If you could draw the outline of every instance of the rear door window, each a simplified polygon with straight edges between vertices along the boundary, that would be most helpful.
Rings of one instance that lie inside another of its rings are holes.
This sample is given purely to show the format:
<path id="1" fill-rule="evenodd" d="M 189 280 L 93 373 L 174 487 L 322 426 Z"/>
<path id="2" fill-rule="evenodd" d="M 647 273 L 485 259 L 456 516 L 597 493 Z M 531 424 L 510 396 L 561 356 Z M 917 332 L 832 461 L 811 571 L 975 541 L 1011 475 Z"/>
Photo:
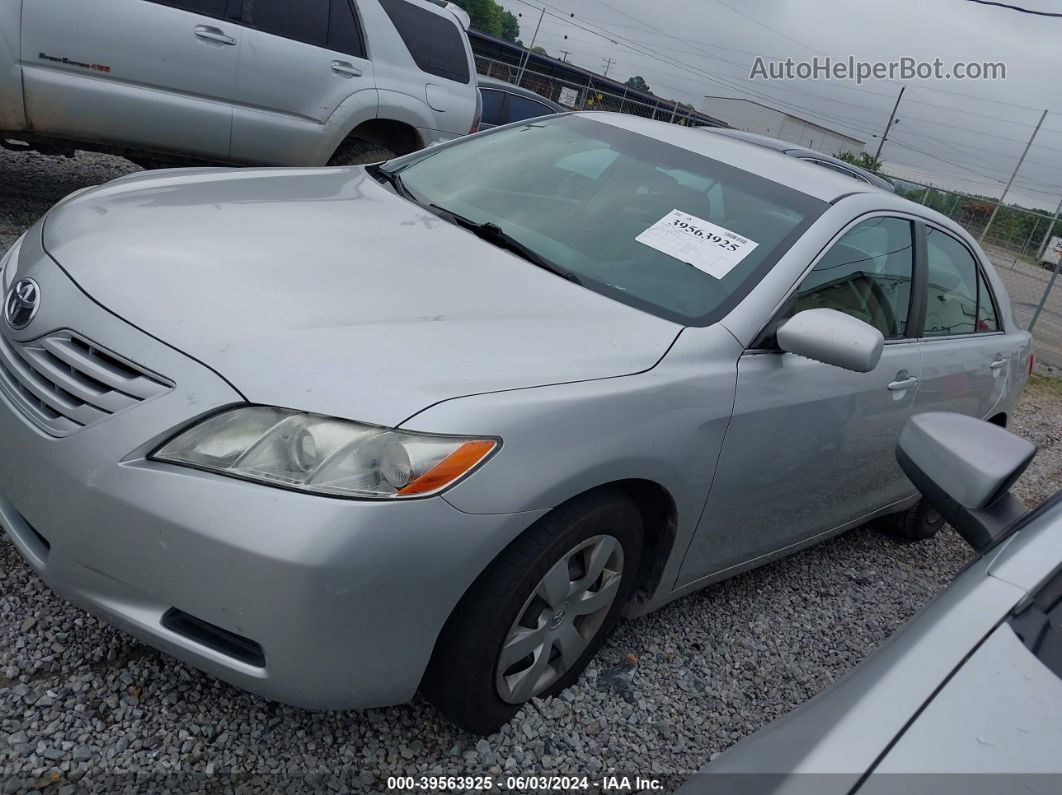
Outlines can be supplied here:
<path id="1" fill-rule="evenodd" d="M 483 103 L 482 123 L 492 126 L 498 126 L 504 123 L 503 108 L 505 93 L 492 89 L 482 88 L 481 92 Z"/>
<path id="2" fill-rule="evenodd" d="M 250 25 L 261 31 L 297 41 L 321 47 L 327 47 L 329 22 L 331 13 L 330 0 L 252 0 Z"/>
<path id="3" fill-rule="evenodd" d="M 555 112 L 552 109 L 545 105 L 532 99 L 512 94 L 509 98 L 507 116 L 508 122 L 515 122 L 551 114 Z"/>
<path id="4" fill-rule="evenodd" d="M 939 229 L 927 228 L 927 258 L 928 290 L 926 305 L 924 332 L 926 337 L 960 335 L 998 331 L 998 321 L 991 293 L 974 257 L 968 248 L 957 239 Z"/>
<path id="5" fill-rule="evenodd" d="M 157 4 L 171 7 L 192 13 L 222 19 L 226 18 L 236 20 L 240 18 L 240 0 L 150 0 Z"/>
<path id="6" fill-rule="evenodd" d="M 334 51 L 344 53 L 361 58 L 366 58 L 366 53 L 362 34 L 358 20 L 350 0 L 331 0 L 328 33 L 328 48 Z"/>
<path id="7" fill-rule="evenodd" d="M 442 14 L 418 7 L 404 0 L 379 0 L 417 66 L 424 72 L 446 79 L 466 84 L 470 82 L 470 71 L 462 32 L 455 17 L 449 19 Z"/>
<path id="8" fill-rule="evenodd" d="M 979 294 L 980 298 L 979 302 L 977 332 L 983 332 L 999 331 L 998 319 L 990 289 L 983 273 L 979 271 Z"/>

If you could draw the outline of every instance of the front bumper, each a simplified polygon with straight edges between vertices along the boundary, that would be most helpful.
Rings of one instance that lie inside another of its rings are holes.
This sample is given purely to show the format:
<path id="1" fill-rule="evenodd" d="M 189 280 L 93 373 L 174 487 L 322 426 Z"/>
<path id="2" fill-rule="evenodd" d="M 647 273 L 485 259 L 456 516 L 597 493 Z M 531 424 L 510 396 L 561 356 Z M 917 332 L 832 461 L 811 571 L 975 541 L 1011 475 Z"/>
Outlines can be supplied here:
<path id="1" fill-rule="evenodd" d="M 395 502 L 367 502 L 304 495 L 147 460 L 146 454 L 174 429 L 223 406 L 240 402 L 240 396 L 217 375 L 99 308 L 69 284 L 53 263 L 34 272 L 44 295 L 56 299 L 43 307 L 26 334 L 47 334 L 77 318 L 77 332 L 165 375 L 177 385 L 172 391 L 63 438 L 53 438 L 28 421 L 7 397 L 0 393 L 0 521 L 24 557 L 56 592 L 157 648 L 234 685 L 285 703 L 322 709 L 374 707 L 408 701 L 418 687 L 440 630 L 465 590 L 503 547 L 542 513 L 474 516 L 462 513 L 440 498 Z M 262 652 L 258 661 L 231 652 L 231 648 L 162 623 L 171 609 L 252 643 Z"/>

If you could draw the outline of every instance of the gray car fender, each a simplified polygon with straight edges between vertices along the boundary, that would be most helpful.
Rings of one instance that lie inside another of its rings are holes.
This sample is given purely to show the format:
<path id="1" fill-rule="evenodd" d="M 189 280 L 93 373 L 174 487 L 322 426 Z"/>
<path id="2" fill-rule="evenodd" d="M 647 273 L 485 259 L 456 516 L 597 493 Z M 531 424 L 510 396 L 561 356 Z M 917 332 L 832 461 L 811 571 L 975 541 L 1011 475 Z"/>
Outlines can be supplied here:
<path id="1" fill-rule="evenodd" d="M 424 432 L 498 436 L 503 441 L 499 452 L 476 472 L 443 495 L 456 509 L 473 514 L 500 514 L 550 509 L 601 485 L 625 481 L 647 481 L 664 490 L 674 506 L 675 537 L 667 568 L 679 562 L 695 529 L 709 490 L 726 429 L 732 415 L 740 344 L 719 325 L 684 329 L 660 363 L 647 371 L 628 376 L 483 394 L 443 401 L 411 417 L 400 427 Z"/>

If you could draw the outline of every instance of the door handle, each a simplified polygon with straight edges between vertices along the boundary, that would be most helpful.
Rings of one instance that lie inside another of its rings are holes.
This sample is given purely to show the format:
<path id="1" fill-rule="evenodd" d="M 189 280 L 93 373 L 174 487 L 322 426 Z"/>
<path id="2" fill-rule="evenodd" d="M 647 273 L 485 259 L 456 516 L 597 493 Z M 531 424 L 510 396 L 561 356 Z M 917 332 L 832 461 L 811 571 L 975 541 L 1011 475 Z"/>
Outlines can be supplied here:
<path id="1" fill-rule="evenodd" d="M 358 69 L 348 62 L 340 61 L 336 60 L 331 62 L 331 70 L 335 73 L 345 77 L 359 77 L 362 75 L 362 71 Z"/>
<path id="2" fill-rule="evenodd" d="M 224 45 L 236 45 L 236 39 L 225 34 L 220 30 L 213 27 L 200 25 L 195 27 L 194 32 L 195 36 L 202 40 Z"/>
<path id="3" fill-rule="evenodd" d="M 989 365 L 991 370 L 999 370 L 1006 366 L 1007 362 L 1004 358 L 997 358 Z"/>
<path id="4" fill-rule="evenodd" d="M 914 386 L 918 383 L 918 377 L 908 377 L 908 378 L 891 382 L 887 388 L 891 391 L 902 391 L 910 388 Z"/>

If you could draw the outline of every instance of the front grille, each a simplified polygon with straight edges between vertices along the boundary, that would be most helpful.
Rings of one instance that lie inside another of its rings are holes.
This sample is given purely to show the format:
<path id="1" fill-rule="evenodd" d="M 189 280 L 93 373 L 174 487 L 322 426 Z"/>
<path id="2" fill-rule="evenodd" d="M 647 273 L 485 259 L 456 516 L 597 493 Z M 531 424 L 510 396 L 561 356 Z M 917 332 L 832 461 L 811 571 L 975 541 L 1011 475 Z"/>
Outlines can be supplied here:
<path id="1" fill-rule="evenodd" d="M 172 383 L 133 364 L 70 331 L 63 330 L 25 343 L 13 341 L 0 332 L 0 388 L 31 419 L 52 436 L 65 436 L 92 425 L 137 404 L 170 391 L 173 387 Z"/>

